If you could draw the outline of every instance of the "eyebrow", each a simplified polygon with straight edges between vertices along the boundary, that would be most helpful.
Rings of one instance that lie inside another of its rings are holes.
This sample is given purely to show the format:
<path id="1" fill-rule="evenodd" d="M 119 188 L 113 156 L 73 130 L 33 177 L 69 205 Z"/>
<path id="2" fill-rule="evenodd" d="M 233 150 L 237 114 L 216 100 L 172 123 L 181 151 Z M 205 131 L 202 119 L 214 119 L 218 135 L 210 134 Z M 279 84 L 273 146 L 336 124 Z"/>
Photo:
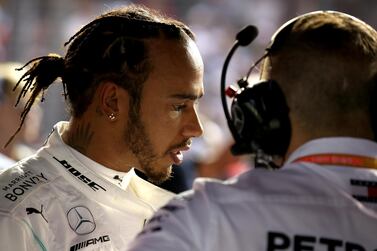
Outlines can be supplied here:
<path id="1" fill-rule="evenodd" d="M 199 94 L 201 95 L 184 94 L 173 94 L 169 96 L 170 98 L 181 99 L 197 100 L 201 98 L 203 95 L 203 93 Z"/>

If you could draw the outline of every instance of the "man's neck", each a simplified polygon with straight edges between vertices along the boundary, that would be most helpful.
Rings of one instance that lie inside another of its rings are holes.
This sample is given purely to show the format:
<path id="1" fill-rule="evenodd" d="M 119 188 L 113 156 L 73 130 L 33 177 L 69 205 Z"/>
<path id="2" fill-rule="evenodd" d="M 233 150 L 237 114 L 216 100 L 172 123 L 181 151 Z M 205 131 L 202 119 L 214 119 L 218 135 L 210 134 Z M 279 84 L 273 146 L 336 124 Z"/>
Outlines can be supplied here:
<path id="1" fill-rule="evenodd" d="M 62 138 L 65 143 L 87 157 L 100 164 L 106 167 L 118 171 L 127 172 L 134 166 L 127 160 L 132 160 L 132 156 L 127 157 L 126 155 L 125 149 L 117 146 L 114 137 L 106 127 L 85 119 L 75 119 L 70 120 L 67 130 L 63 132 Z"/>

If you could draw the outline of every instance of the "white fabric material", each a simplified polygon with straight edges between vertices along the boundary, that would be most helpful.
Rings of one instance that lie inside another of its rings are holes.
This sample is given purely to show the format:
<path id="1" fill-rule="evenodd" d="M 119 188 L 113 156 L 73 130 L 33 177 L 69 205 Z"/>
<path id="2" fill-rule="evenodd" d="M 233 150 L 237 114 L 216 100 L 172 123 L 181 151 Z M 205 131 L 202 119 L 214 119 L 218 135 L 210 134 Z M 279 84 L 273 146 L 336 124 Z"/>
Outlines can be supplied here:
<path id="1" fill-rule="evenodd" d="M 154 212 L 171 198 L 173 194 L 154 185 L 142 179 L 136 175 L 133 169 L 127 173 L 117 172 L 102 166 L 77 152 L 63 143 L 60 135 L 68 123 L 62 122 L 55 126 L 46 146 L 42 148 L 33 156 L 4 171 L 0 177 L 0 250 L 32 251 L 37 250 L 104 250 L 108 251 L 117 250 L 123 250 L 134 236 L 141 230 L 146 220 L 150 218 Z M 123 180 L 110 181 L 114 175 L 123 176 Z"/>
<path id="2" fill-rule="evenodd" d="M 0 173 L 5 169 L 13 165 L 16 161 L 13 160 L 5 155 L 0 153 Z"/>
<path id="3" fill-rule="evenodd" d="M 197 180 L 194 185 L 194 190 L 183 194 L 171 201 L 157 212 L 131 246 L 131 251 L 148 250 L 178 250 L 182 251 L 211 250 L 223 251 L 260 250 L 327 250 L 331 251 L 350 250 L 361 251 L 377 250 L 377 189 L 377 169 L 356 168 L 341 166 L 323 166 L 307 162 L 293 163 L 298 157 L 319 153 L 333 153 L 352 154 L 377 158 L 377 144 L 367 140 L 351 138 L 324 138 L 309 142 L 295 151 L 281 170 L 271 171 L 258 169 L 246 172 L 235 178 L 225 182 L 201 179 Z M 369 201 L 354 199 L 358 196 L 367 196 L 370 191 Z"/>

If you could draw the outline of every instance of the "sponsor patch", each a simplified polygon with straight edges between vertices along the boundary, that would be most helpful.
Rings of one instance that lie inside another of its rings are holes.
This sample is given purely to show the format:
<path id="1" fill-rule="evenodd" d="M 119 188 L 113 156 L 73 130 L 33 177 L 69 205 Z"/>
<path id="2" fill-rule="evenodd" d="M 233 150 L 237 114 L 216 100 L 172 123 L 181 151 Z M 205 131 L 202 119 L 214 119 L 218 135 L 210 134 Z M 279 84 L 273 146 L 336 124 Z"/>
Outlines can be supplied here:
<path id="1" fill-rule="evenodd" d="M 94 231 L 96 227 L 95 221 L 93 216 L 89 209 L 83 206 L 78 206 L 71 208 L 67 213 L 67 217 L 69 225 L 72 230 L 79 235 L 83 235 L 88 234 Z"/>
<path id="2" fill-rule="evenodd" d="M 293 235 L 281 232 L 275 232 L 271 231 L 267 233 L 267 246 L 266 250 L 269 251 L 297 250 L 312 250 L 343 251 L 364 251 L 368 250 L 360 243 L 357 243 L 349 241 L 322 236 L 321 237 L 315 236 L 297 234 Z"/>
<path id="3" fill-rule="evenodd" d="M 1 188 L 5 193 L 4 192 L 4 197 L 11 201 L 16 201 L 26 193 L 31 190 L 35 188 L 38 184 L 46 183 L 48 180 L 44 174 L 44 173 L 37 174 L 32 172 L 33 171 L 26 171 L 26 172 L 18 176 L 12 180 L 6 185 Z"/>
<path id="4" fill-rule="evenodd" d="M 364 180 L 350 179 L 350 183 L 352 187 L 352 196 L 356 199 L 362 202 L 377 203 L 377 182 Z"/>
<path id="5" fill-rule="evenodd" d="M 37 214 L 41 215 L 41 216 L 46 222 L 47 224 L 48 222 L 43 213 L 43 205 L 41 205 L 41 209 L 39 210 L 35 208 L 31 207 L 27 207 L 26 209 L 27 215 L 33 214 Z"/>
<path id="6" fill-rule="evenodd" d="M 70 251 L 74 251 L 93 245 L 97 245 L 101 243 L 109 242 L 110 240 L 110 239 L 109 235 L 105 235 L 95 238 L 89 239 L 74 245 L 70 247 Z"/>
<path id="7" fill-rule="evenodd" d="M 52 157 L 57 161 L 61 164 L 61 165 L 75 177 L 82 182 L 88 186 L 94 191 L 97 191 L 101 189 L 101 190 L 106 191 L 106 189 L 97 183 L 93 181 L 84 175 L 70 164 L 65 160 L 60 160 L 55 157 Z"/>

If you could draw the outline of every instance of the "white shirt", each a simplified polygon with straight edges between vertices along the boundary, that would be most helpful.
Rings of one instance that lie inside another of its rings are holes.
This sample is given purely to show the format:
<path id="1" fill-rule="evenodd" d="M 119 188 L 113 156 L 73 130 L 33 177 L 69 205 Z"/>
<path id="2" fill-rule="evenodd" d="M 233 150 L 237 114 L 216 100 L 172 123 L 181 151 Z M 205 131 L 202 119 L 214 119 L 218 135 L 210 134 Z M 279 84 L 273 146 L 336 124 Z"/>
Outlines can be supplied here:
<path id="1" fill-rule="evenodd" d="M 42 148 L 33 156 L 4 171 L 0 177 L 0 250 L 31 251 L 38 250 L 104 250 L 108 251 L 124 249 L 129 242 L 142 228 L 146 220 L 150 218 L 154 212 L 174 195 L 142 179 L 136 175 L 133 169 L 127 173 L 116 172 L 92 161 L 63 143 L 61 135 L 67 123 L 61 122 L 55 126 L 46 146 Z M 116 174 L 120 178 L 116 180 L 112 179 Z"/>
<path id="2" fill-rule="evenodd" d="M 230 251 L 253 250 L 257 251 L 288 250 L 322 250 L 337 251 L 346 250 L 371 251 L 377 250 L 377 170 L 346 166 L 322 165 L 306 162 L 294 162 L 300 157 L 316 154 L 349 154 L 377 158 L 377 144 L 367 140 L 351 138 L 324 138 L 309 142 L 297 149 L 281 169 L 272 171 L 258 169 L 246 172 L 235 178 L 224 182 L 201 179 L 197 180 L 192 191 L 181 195 L 159 210 L 132 244 L 130 250 L 134 251 L 145 250 L 171 250 L 190 251 L 203 250 Z"/>

